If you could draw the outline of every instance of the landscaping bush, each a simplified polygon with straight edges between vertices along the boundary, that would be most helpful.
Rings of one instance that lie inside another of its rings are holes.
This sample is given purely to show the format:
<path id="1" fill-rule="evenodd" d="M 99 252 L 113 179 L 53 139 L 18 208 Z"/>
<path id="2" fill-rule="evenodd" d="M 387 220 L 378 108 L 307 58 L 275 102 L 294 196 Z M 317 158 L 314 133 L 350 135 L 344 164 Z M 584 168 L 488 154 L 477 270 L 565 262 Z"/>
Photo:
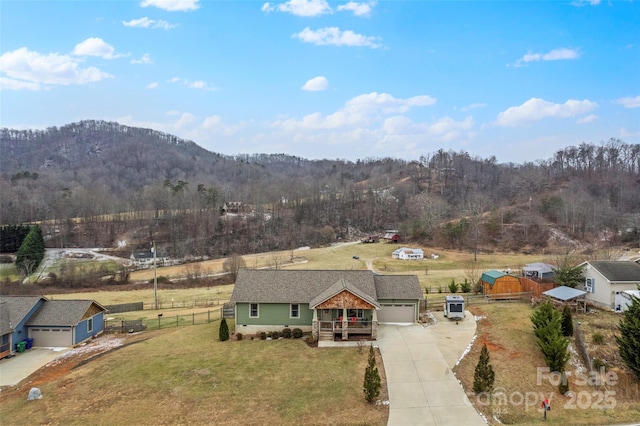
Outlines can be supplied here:
<path id="1" fill-rule="evenodd" d="M 221 341 L 225 341 L 229 340 L 229 330 L 228 325 L 226 321 L 227 320 L 223 318 L 221 321 L 219 331 L 219 340 Z"/>
<path id="2" fill-rule="evenodd" d="M 593 359 L 593 368 L 597 370 L 599 370 L 602 368 L 607 369 L 608 365 L 606 361 L 600 358 L 597 357 Z"/>
<path id="3" fill-rule="evenodd" d="M 267 333 L 263 332 L 260 332 L 259 335 L 261 340 L 266 340 L 267 336 Z"/>
<path id="4" fill-rule="evenodd" d="M 365 399 L 370 403 L 374 401 L 376 397 L 380 395 L 381 381 L 380 376 L 377 368 L 374 349 L 373 350 L 373 346 L 370 346 L 368 358 L 368 364 L 365 371 L 365 375 L 364 379 L 363 390 L 365 395 Z"/>
<path id="5" fill-rule="evenodd" d="M 485 343 L 482 348 L 478 363 L 475 368 L 474 375 L 473 389 L 475 393 L 485 392 L 492 390 L 495 379 L 495 373 L 490 363 L 489 351 Z"/>
<path id="6" fill-rule="evenodd" d="M 299 328 L 294 328 L 292 331 L 292 337 L 295 338 L 302 338 L 303 336 L 303 331 Z"/>
<path id="7" fill-rule="evenodd" d="M 315 344 L 316 341 L 313 335 L 314 334 L 310 334 L 307 339 L 307 343 L 311 345 Z"/>
<path id="8" fill-rule="evenodd" d="M 596 332 L 592 334 L 592 342 L 597 345 L 600 345 L 604 343 L 604 336 L 602 333 Z"/>
<path id="9" fill-rule="evenodd" d="M 452 293 L 456 293 L 458 289 L 458 284 L 454 282 L 456 281 L 453 278 L 451 282 L 448 286 L 450 292 Z"/>
<path id="10" fill-rule="evenodd" d="M 243 338 L 243 334 L 241 333 L 236 333 L 236 337 L 238 341 L 241 341 Z"/>
<path id="11" fill-rule="evenodd" d="M 282 337 L 285 338 L 290 339 L 292 336 L 292 330 L 289 328 L 284 328 L 281 332 Z"/>
<path id="12" fill-rule="evenodd" d="M 280 338 L 280 332 L 276 331 L 272 331 L 274 332 L 271 332 L 271 338 L 275 340 Z"/>
<path id="13" fill-rule="evenodd" d="M 467 293 L 471 292 L 471 285 L 466 278 L 465 278 L 464 282 L 460 284 L 460 289 L 462 293 Z"/>

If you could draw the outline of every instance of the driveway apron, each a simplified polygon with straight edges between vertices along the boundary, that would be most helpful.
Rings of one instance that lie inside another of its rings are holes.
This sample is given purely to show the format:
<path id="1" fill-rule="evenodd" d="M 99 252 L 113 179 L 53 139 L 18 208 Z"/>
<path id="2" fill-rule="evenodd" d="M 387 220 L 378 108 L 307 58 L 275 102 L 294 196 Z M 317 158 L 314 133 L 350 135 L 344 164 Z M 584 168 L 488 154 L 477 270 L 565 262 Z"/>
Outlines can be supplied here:
<path id="1" fill-rule="evenodd" d="M 390 403 L 389 426 L 425 425 L 487 425 L 486 421 L 478 413 L 472 405 L 451 369 L 462 355 L 469 344 L 475 333 L 476 326 L 473 315 L 467 312 L 465 319 L 456 323 L 436 314 L 437 324 L 427 327 L 420 325 L 380 325 L 378 333 L 378 342 L 385 369 Z"/>
<path id="2" fill-rule="evenodd" d="M 6 358 L 0 361 L 0 386 L 11 386 L 16 385 L 31 374 L 71 349 L 72 348 L 49 348 L 35 347 L 22 353 L 18 353 L 14 358 Z"/>

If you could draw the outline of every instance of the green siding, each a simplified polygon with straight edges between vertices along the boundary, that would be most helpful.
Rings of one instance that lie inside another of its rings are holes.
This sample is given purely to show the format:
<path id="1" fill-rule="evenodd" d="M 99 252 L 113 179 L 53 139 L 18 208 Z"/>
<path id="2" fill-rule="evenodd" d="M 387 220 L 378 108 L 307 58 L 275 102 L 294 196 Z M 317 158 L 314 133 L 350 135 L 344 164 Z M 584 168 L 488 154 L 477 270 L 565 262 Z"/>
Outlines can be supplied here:
<path id="1" fill-rule="evenodd" d="M 309 309 L 309 304 L 299 303 L 299 318 L 290 318 L 290 304 L 258 303 L 258 318 L 252 318 L 249 316 L 250 310 L 250 303 L 237 303 L 236 308 L 237 315 L 236 324 L 241 325 L 286 325 L 290 326 L 303 325 L 312 325 L 313 310 Z"/>

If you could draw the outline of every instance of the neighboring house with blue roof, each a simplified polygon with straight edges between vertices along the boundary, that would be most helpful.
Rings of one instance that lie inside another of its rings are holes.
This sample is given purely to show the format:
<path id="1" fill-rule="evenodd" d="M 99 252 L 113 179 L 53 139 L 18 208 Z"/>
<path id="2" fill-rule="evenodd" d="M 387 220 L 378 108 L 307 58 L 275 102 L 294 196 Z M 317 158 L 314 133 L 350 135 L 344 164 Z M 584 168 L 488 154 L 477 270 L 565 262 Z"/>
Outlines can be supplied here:
<path id="1" fill-rule="evenodd" d="M 640 264 L 630 261 L 586 261 L 577 266 L 584 268 L 585 279 L 583 290 L 587 292 L 586 298 L 587 302 L 599 308 L 617 310 L 621 310 L 622 305 L 625 301 L 625 297 L 622 293 L 627 290 L 637 290 L 640 283 Z"/>
<path id="2" fill-rule="evenodd" d="M 239 271 L 231 299 L 235 306 L 236 331 L 245 334 L 254 334 L 259 332 L 280 331 L 284 328 L 298 328 L 311 333 L 317 338 L 332 340 L 336 338 L 345 339 L 355 335 L 376 339 L 378 323 L 417 323 L 422 292 L 417 276 L 407 275 L 375 275 L 372 271 L 330 270 L 256 270 L 244 269 Z"/>
<path id="3" fill-rule="evenodd" d="M 92 300 L 50 300 L 41 296 L 0 296 L 0 333 L 2 333 L 2 346 L 0 354 L 5 357 L 14 350 L 16 344 L 29 338 L 33 340 L 33 347 L 65 347 L 74 346 L 102 333 L 104 329 L 104 314 L 106 310 L 103 306 Z"/>

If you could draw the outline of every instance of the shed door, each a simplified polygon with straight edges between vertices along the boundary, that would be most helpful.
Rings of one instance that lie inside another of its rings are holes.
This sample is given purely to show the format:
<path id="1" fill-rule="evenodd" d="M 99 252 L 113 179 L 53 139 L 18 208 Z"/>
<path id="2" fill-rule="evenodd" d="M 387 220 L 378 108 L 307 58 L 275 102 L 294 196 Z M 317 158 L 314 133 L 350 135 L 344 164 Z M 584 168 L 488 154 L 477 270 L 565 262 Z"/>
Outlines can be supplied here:
<path id="1" fill-rule="evenodd" d="M 38 347 L 68 347 L 73 346 L 72 337 L 72 333 L 70 328 L 55 328 L 37 327 L 29 330 L 29 334 L 33 341 L 33 346 Z"/>
<path id="2" fill-rule="evenodd" d="M 383 323 L 415 323 L 415 304 L 382 304 L 381 309 L 377 312 L 378 322 Z"/>

